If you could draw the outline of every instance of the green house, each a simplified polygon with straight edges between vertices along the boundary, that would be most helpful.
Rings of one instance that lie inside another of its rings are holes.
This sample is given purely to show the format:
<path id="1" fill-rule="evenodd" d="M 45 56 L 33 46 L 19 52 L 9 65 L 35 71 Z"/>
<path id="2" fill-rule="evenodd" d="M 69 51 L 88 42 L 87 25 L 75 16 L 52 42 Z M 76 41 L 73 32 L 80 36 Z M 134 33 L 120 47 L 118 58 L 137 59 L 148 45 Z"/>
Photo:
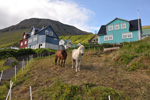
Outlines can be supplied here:
<path id="1" fill-rule="evenodd" d="M 99 44 L 108 43 L 118 43 L 116 44 L 120 43 L 125 42 L 137 41 L 141 39 L 141 35 L 142 31 L 141 26 L 141 22 L 140 18 L 138 21 L 138 19 L 134 20 L 126 20 L 118 18 L 115 18 L 115 19 L 111 21 L 105 25 L 102 25 L 98 33 L 98 42 Z"/>

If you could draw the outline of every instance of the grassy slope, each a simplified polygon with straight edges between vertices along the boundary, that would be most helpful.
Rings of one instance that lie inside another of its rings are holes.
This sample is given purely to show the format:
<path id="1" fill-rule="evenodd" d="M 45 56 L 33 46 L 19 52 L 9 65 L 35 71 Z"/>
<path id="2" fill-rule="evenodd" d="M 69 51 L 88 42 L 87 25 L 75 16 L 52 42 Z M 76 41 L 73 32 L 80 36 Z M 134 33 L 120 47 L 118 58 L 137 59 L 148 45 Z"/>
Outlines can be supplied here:
<path id="1" fill-rule="evenodd" d="M 12 66 L 5 66 L 4 68 L 3 64 L 5 63 L 6 59 L 2 59 L 4 60 L 0 60 L 0 73 L 3 69 L 3 71 L 8 69 Z"/>
<path id="2" fill-rule="evenodd" d="M 142 29 L 150 29 L 150 26 L 148 24 L 147 26 L 143 26 Z"/>
<path id="3" fill-rule="evenodd" d="M 0 44 L 0 48 L 3 47 L 11 46 L 12 45 L 16 43 L 19 44 L 19 42 L 22 38 L 22 35 L 24 31 L 29 31 L 27 30 L 17 30 L 19 31 L 11 32 L 11 35 L 10 32 L 1 33 L 0 36 L 0 42 L 1 40 Z"/>
<path id="4" fill-rule="evenodd" d="M 16 81 L 12 90 L 12 97 L 14 100 L 23 99 L 29 99 L 29 86 L 32 86 L 33 96 L 34 99 L 42 100 L 46 100 L 50 98 L 55 99 L 53 100 L 60 99 L 64 99 L 70 98 L 78 100 L 83 99 L 88 99 L 95 100 L 93 99 L 108 100 L 107 95 L 111 95 L 111 100 L 125 100 L 124 96 L 129 97 L 130 100 L 148 100 L 150 97 L 150 81 L 149 74 L 150 76 L 150 71 L 149 67 L 144 67 L 139 64 L 135 70 L 129 70 L 128 64 L 129 65 L 134 62 L 141 61 L 146 65 L 150 65 L 149 57 L 150 43 L 150 38 L 141 41 L 129 43 L 124 43 L 124 47 L 117 51 L 107 54 L 102 54 L 92 49 L 86 51 L 82 61 L 81 67 L 81 71 L 77 73 L 71 67 L 71 51 L 68 51 L 68 56 L 65 69 L 55 65 L 54 62 L 55 56 L 48 57 L 32 61 L 23 73 L 20 71 L 17 76 L 17 83 Z M 5 98 L 6 95 L 9 87 L 7 84 L 1 87 L 0 87 L 2 98 Z"/>
<path id="5" fill-rule="evenodd" d="M 87 44 L 91 38 L 92 38 L 96 35 L 92 34 L 88 34 L 90 35 L 80 35 L 66 36 L 61 36 L 58 38 L 66 40 L 71 40 L 73 44 L 75 44 L 79 43 L 79 42 L 83 44 Z"/>

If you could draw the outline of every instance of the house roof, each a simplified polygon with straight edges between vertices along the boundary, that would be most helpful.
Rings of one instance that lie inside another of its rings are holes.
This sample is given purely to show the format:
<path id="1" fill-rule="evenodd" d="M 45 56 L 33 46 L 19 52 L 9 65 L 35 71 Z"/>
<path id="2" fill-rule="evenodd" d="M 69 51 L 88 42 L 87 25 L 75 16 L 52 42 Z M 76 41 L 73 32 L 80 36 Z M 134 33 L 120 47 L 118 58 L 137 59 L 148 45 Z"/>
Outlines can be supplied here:
<path id="1" fill-rule="evenodd" d="M 129 31 L 139 30 L 138 29 L 138 19 L 134 19 L 136 20 L 129 20 L 131 21 L 126 20 L 124 20 L 129 22 Z M 109 23 L 105 25 L 102 25 L 98 33 L 98 35 L 106 35 L 107 34 L 106 30 L 106 26 L 110 23 L 115 20 L 118 19 L 123 20 L 125 19 L 116 18 L 110 22 Z M 140 23 L 140 30 L 141 28 L 141 19 L 139 19 Z"/>
<path id="2" fill-rule="evenodd" d="M 106 25 L 102 25 L 98 33 L 98 35 L 106 35 Z"/>
<path id="3" fill-rule="evenodd" d="M 50 25 L 49 25 L 45 27 L 40 29 L 35 27 L 32 28 L 35 28 L 35 34 L 37 34 L 48 27 L 49 27 L 53 30 L 57 37 L 58 38 L 59 38 L 55 31 L 54 30 Z M 51 35 L 50 37 L 52 37 Z"/>
<path id="4" fill-rule="evenodd" d="M 128 23 L 130 23 L 129 31 L 139 30 L 138 29 L 138 19 L 134 20 L 132 20 Z M 139 22 L 140 26 L 140 30 L 141 28 L 141 19 L 139 19 L 140 24 Z"/>

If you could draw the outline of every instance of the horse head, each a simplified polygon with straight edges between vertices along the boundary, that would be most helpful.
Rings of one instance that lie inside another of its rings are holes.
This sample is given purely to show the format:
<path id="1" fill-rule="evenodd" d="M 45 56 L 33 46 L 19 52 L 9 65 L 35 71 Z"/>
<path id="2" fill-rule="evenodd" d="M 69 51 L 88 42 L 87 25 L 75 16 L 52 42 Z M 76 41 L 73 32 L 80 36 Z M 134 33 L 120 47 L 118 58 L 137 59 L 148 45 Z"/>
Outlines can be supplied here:
<path id="1" fill-rule="evenodd" d="M 78 49 L 79 49 L 82 56 L 84 55 L 84 53 L 85 47 L 82 45 L 80 45 Z"/>

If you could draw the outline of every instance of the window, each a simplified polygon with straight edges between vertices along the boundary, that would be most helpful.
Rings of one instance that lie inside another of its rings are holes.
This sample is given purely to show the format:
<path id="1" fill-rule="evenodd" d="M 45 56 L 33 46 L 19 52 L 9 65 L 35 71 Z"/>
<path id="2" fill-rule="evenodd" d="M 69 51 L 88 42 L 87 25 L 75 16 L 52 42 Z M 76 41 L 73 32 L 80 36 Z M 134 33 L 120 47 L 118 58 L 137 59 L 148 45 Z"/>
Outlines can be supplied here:
<path id="1" fill-rule="evenodd" d="M 49 35 L 49 31 L 47 30 L 45 30 L 45 34 L 48 35 Z"/>
<path id="2" fill-rule="evenodd" d="M 26 37 L 26 35 L 24 35 L 24 40 Z"/>
<path id="3" fill-rule="evenodd" d="M 122 23 L 121 25 L 121 29 L 125 29 L 126 27 L 126 23 Z"/>
<path id="4" fill-rule="evenodd" d="M 120 28 L 119 24 L 115 24 L 115 30 L 119 30 Z"/>
<path id="5" fill-rule="evenodd" d="M 54 38 L 54 40 L 57 40 L 57 38 Z"/>
<path id="6" fill-rule="evenodd" d="M 109 25 L 109 31 L 112 31 L 113 29 L 113 25 Z"/>
<path id="7" fill-rule="evenodd" d="M 27 41 L 25 41 L 25 44 L 27 44 Z"/>
<path id="8" fill-rule="evenodd" d="M 50 36 L 53 36 L 53 31 L 50 31 Z"/>
<path id="9" fill-rule="evenodd" d="M 21 42 L 21 47 L 23 44 L 23 42 Z"/>
<path id="10" fill-rule="evenodd" d="M 104 41 L 114 40 L 113 39 L 113 35 L 108 35 L 104 36 Z"/>
<path id="11" fill-rule="evenodd" d="M 28 43 L 31 43 L 32 41 L 32 39 L 29 39 Z"/>
<path id="12" fill-rule="evenodd" d="M 122 39 L 132 38 L 133 37 L 132 32 L 128 32 L 130 33 L 122 33 Z"/>
<path id="13" fill-rule="evenodd" d="M 33 41 L 37 41 L 37 37 L 35 37 L 34 36 Z"/>

